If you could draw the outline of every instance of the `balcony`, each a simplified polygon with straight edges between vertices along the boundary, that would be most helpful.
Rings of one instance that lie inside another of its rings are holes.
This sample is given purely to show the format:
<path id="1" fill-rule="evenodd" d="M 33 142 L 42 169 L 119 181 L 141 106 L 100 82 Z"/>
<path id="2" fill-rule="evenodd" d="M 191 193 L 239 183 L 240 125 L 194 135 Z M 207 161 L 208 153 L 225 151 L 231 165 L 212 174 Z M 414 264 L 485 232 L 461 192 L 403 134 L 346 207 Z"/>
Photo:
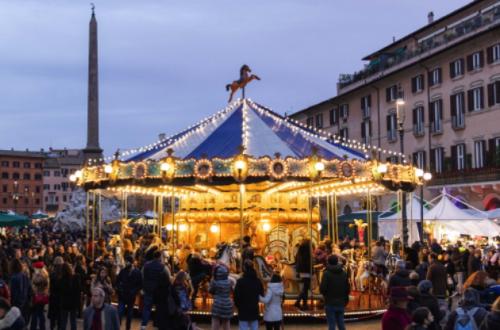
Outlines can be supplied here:
<path id="1" fill-rule="evenodd" d="M 495 26 L 500 25 L 500 5 L 483 12 L 479 12 L 473 17 L 456 25 L 451 25 L 443 28 L 429 38 L 420 40 L 416 49 L 411 50 L 404 46 L 394 51 L 382 54 L 377 58 L 372 60 L 363 70 L 350 74 L 340 74 L 338 82 L 338 95 L 343 94 L 388 74 L 403 68 L 408 65 L 413 64 L 421 60 L 467 39 L 474 35 L 487 30 Z"/>
<path id="2" fill-rule="evenodd" d="M 430 182 L 429 186 L 438 186 L 458 184 L 465 184 L 485 182 L 494 181 L 500 181 L 500 168 L 496 167 L 485 167 L 481 168 L 476 168 L 478 169 L 471 168 L 463 170 L 448 171 L 444 171 L 441 173 L 434 173 L 433 178 Z"/>

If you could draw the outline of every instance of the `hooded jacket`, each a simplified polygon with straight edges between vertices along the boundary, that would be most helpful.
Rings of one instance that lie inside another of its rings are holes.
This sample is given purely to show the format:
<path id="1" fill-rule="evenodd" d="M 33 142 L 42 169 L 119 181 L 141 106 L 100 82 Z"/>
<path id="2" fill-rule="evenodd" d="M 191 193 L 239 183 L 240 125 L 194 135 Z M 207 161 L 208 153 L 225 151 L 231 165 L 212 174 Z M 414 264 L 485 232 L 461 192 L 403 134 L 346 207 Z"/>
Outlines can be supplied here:
<path id="1" fill-rule="evenodd" d="M 237 280 L 234 292 L 234 303 L 238 310 L 238 319 L 241 321 L 251 321 L 258 320 L 259 316 L 259 296 L 263 295 L 264 293 L 263 287 L 261 281 L 257 278 L 255 270 L 251 269 L 246 271 L 241 278 Z"/>
<path id="2" fill-rule="evenodd" d="M 265 304 L 264 314 L 263 319 L 267 322 L 274 322 L 281 321 L 283 313 L 282 310 L 282 300 L 284 292 L 283 282 L 277 282 L 275 283 L 269 283 L 266 294 L 262 297 L 260 295 L 260 301 Z"/>
<path id="3" fill-rule="evenodd" d="M 214 273 L 214 278 L 210 284 L 209 291 L 212 295 L 214 299 L 211 312 L 213 317 L 224 319 L 231 319 L 233 315 L 233 303 L 230 296 L 231 292 L 231 283 L 228 278 L 229 273 L 226 267 L 222 266 L 216 266 Z"/>
<path id="4" fill-rule="evenodd" d="M 349 300 L 350 287 L 347 275 L 340 265 L 328 265 L 327 269 L 324 271 L 320 286 L 320 291 L 324 298 L 325 305 L 332 306 L 336 306 L 343 307 L 347 305 Z"/>
<path id="5" fill-rule="evenodd" d="M 389 291 L 391 287 L 407 287 L 411 285 L 411 281 L 409 277 L 409 272 L 405 269 L 402 269 L 398 270 L 390 277 L 388 287 Z"/>
<path id="6" fill-rule="evenodd" d="M 25 329 L 25 322 L 21 314 L 20 310 L 16 307 L 11 307 L 11 308 L 1 320 L 0 318 L 0 330 L 21 330 Z"/>

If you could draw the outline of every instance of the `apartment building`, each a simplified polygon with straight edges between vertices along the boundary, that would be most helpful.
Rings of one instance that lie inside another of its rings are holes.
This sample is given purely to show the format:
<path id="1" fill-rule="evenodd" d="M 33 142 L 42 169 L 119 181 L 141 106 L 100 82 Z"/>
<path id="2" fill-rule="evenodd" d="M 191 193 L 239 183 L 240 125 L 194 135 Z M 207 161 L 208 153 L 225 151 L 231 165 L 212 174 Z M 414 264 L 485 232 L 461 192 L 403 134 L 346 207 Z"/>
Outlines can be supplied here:
<path id="1" fill-rule="evenodd" d="M 398 131 L 398 121 L 403 119 L 405 155 L 418 167 L 432 172 L 433 178 L 427 186 L 426 197 L 434 197 L 444 186 L 454 195 L 484 209 L 500 207 L 500 2 L 492 0 L 476 0 L 437 20 L 429 13 L 428 24 L 402 38 L 363 58 L 366 64 L 360 72 L 339 76 L 336 96 L 293 114 L 292 118 L 347 140 L 355 140 L 389 150 L 400 151 L 400 139 Z M 387 157 L 379 154 L 380 160 L 397 161 L 395 156 Z M 404 105 L 397 105 L 397 99 L 404 101 Z"/>

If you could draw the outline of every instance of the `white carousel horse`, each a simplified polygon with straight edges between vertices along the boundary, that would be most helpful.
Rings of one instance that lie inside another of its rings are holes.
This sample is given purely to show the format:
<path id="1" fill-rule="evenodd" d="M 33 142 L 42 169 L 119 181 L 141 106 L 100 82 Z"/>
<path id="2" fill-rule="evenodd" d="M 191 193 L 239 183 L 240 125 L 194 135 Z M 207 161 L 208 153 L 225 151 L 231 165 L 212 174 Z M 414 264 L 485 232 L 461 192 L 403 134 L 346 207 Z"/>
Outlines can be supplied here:
<path id="1" fill-rule="evenodd" d="M 296 271 L 295 263 L 289 263 L 285 261 L 281 261 L 281 276 L 283 281 L 285 292 L 285 298 L 293 299 L 297 298 L 301 290 L 301 281 Z M 319 286 L 321 279 L 323 267 L 318 265 L 313 267 L 313 275 L 311 279 L 311 289 L 313 293 L 314 298 L 320 298 L 319 290 Z"/>
<path id="2" fill-rule="evenodd" d="M 218 250 L 215 257 L 217 263 L 221 263 L 227 266 L 230 271 L 229 278 L 233 286 L 233 287 L 240 276 L 237 273 L 240 257 L 236 247 L 233 245 L 226 243 L 222 243 L 217 246 Z"/>

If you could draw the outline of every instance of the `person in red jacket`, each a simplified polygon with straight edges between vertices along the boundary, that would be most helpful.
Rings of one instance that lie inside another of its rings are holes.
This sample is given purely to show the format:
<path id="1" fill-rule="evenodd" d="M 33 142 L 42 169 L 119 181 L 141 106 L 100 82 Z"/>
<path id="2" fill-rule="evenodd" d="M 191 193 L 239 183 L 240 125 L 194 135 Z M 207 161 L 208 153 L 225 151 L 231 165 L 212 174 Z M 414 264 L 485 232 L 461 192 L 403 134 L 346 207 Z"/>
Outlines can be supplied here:
<path id="1" fill-rule="evenodd" d="M 407 311 L 408 301 L 410 298 L 405 287 L 392 287 L 390 294 L 390 306 L 384 314 L 382 320 L 382 330 L 401 330 L 411 323 L 411 317 Z"/>

